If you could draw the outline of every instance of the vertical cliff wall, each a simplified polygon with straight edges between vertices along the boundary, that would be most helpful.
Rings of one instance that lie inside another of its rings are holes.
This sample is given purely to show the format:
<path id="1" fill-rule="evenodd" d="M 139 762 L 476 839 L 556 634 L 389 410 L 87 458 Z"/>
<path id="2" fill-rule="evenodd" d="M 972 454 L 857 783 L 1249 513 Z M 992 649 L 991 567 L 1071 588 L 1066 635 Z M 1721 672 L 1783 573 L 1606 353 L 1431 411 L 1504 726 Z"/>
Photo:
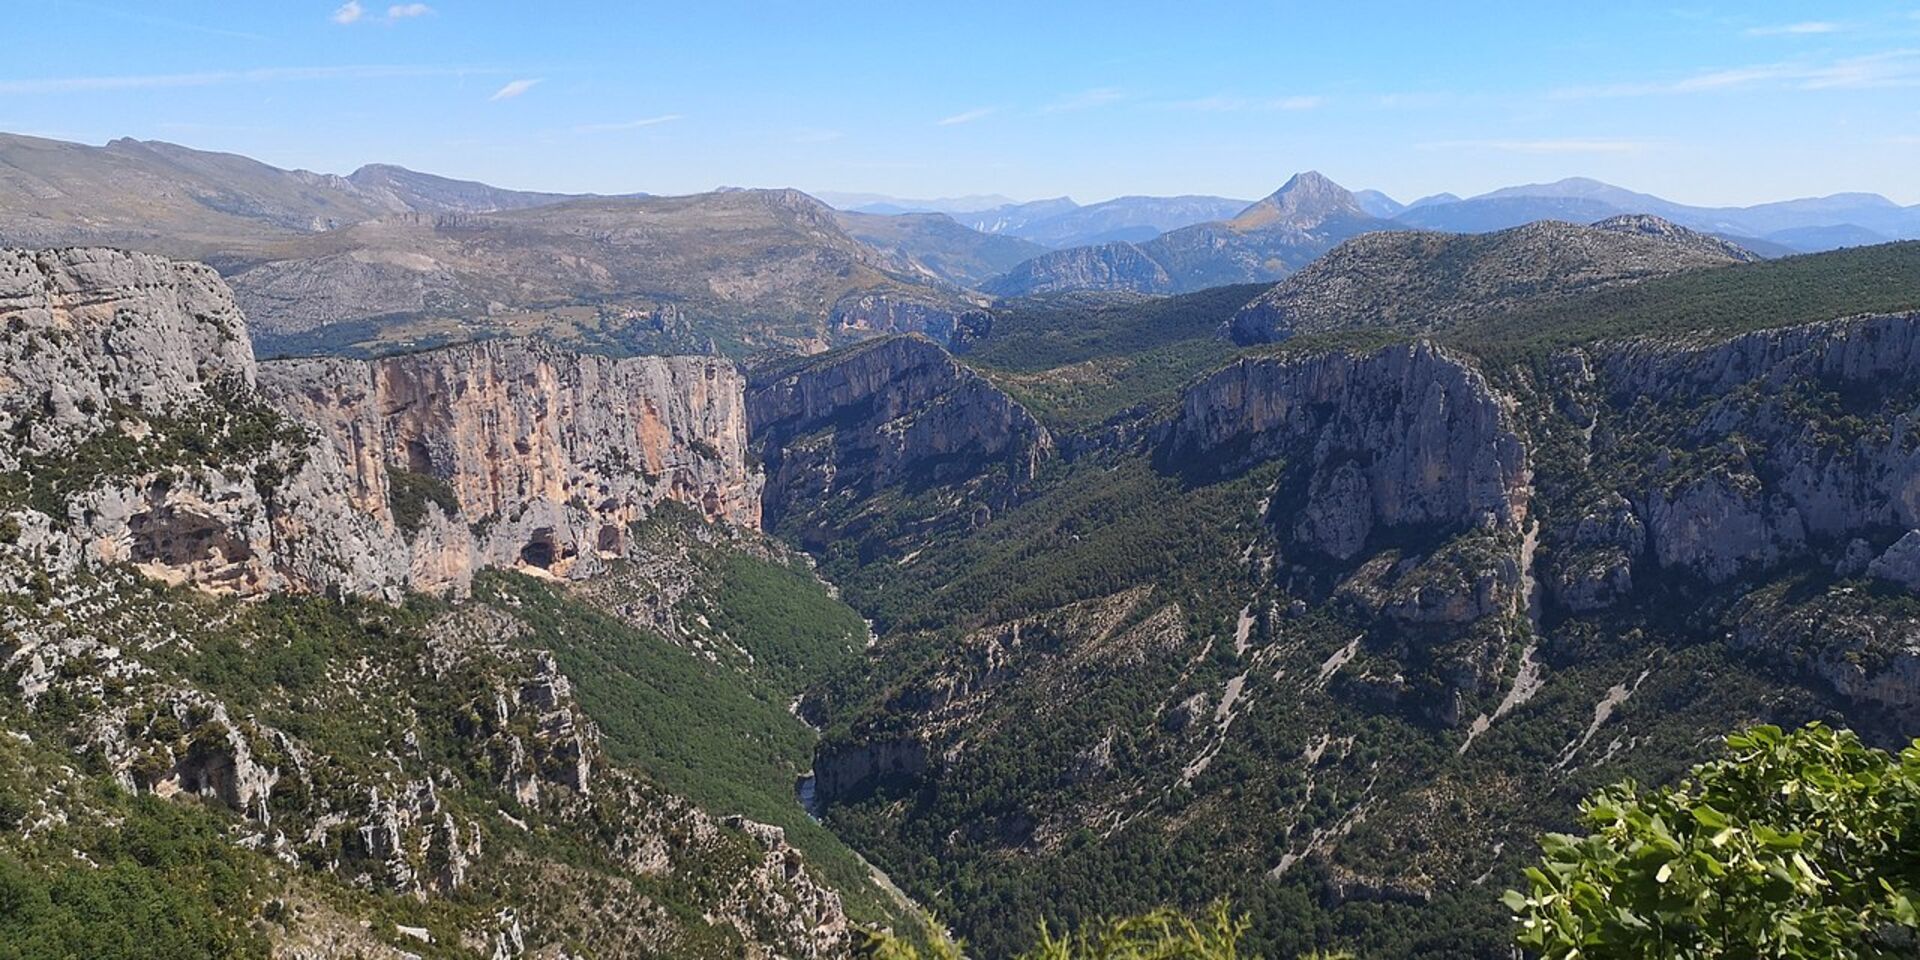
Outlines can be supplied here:
<path id="1" fill-rule="evenodd" d="M 130 562 L 157 579 L 243 595 L 283 589 L 395 595 L 404 588 L 463 591 L 477 569 L 497 566 L 562 577 L 586 576 L 628 549 L 627 527 L 666 501 L 682 503 L 715 522 L 758 525 L 761 479 L 748 464 L 745 380 L 724 360 L 679 357 L 612 360 L 517 340 L 487 342 L 378 361 L 326 359 L 255 362 L 242 316 L 225 286 L 209 268 L 115 250 L 0 251 L 0 432 L 14 439 L 0 447 L 0 510 L 52 570 L 93 562 Z"/>
<path id="2" fill-rule="evenodd" d="M 428 589 L 460 584 L 478 567 L 511 566 L 563 576 L 585 575 L 627 548 L 627 527 L 665 500 L 684 504 L 713 521 L 758 525 L 760 476 L 746 464 L 747 426 L 743 379 L 728 362 L 706 357 L 644 357 L 621 360 L 573 354 L 540 342 L 501 339 L 373 362 L 328 358 L 266 362 L 260 366 L 260 389 L 275 407 L 318 428 L 350 483 L 353 506 L 387 524 L 409 527 L 411 581 Z M 417 520 L 408 516 L 408 497 L 416 498 Z"/>

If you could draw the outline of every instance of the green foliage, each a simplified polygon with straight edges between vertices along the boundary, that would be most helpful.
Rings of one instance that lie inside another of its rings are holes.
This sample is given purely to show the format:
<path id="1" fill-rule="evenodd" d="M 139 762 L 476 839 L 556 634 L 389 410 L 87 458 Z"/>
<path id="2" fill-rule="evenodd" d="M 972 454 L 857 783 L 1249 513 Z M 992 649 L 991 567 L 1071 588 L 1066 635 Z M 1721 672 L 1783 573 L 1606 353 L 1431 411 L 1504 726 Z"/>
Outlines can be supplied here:
<path id="1" fill-rule="evenodd" d="M 1466 325 L 1443 336 L 1498 365 L 1596 341 L 1642 336 L 1735 335 L 1756 330 L 1864 313 L 1891 312 L 1920 308 L 1920 240 L 1695 271 L 1563 299 L 1544 306 L 1516 310 Z"/>
<path id="2" fill-rule="evenodd" d="M 1509 891 L 1504 900 L 1517 915 L 1517 943 L 1547 958 L 1909 958 L 1920 945 L 1915 904 L 1920 888 L 1920 739 L 1896 757 L 1863 746 L 1855 735 L 1813 724 L 1790 734 L 1767 725 L 1727 738 L 1728 758 L 1697 766 L 1690 777 L 1675 786 L 1646 791 L 1629 781 L 1603 790 L 1583 805 L 1580 822 L 1592 832 L 1583 837 L 1549 835 L 1542 841 L 1543 861 L 1527 871 L 1529 892 Z"/>
<path id="3" fill-rule="evenodd" d="M 60 835 L 43 857 L 30 862 L 0 851 L 0 960 L 61 960 L 84 957 L 94 960 L 170 960 L 183 957 L 265 957 L 266 946 L 246 925 L 250 892 L 261 858 L 232 844 L 218 829 L 214 816 L 201 809 L 147 797 L 108 796 L 121 820 L 114 826 L 75 825 L 62 828 Z M 93 866 L 74 855 L 83 851 Z"/>
<path id="4" fill-rule="evenodd" d="M 428 474 L 414 471 L 390 464 L 387 471 L 389 504 L 396 525 L 410 541 L 426 521 L 426 512 L 429 505 L 436 506 L 445 516 L 458 516 L 459 504 L 454 491 L 445 479 Z"/>
<path id="5" fill-rule="evenodd" d="M 777 689 L 788 696 L 797 695 L 826 674 L 857 661 L 867 633 L 866 625 L 855 611 L 831 597 L 817 579 L 798 562 L 782 563 L 737 552 L 717 552 L 705 564 L 713 577 L 711 623 L 748 647 L 760 671 Z"/>
<path id="6" fill-rule="evenodd" d="M 1211 289 L 1176 297 L 1106 302 L 1071 296 L 1018 301 L 996 314 L 992 333 L 959 359 L 985 373 L 1051 427 L 1070 429 L 1094 425 L 1136 405 L 1169 401 L 1186 382 L 1231 360 L 1237 349 L 1221 333 L 1233 313 L 1265 289 L 1260 285 L 1239 285 Z"/>

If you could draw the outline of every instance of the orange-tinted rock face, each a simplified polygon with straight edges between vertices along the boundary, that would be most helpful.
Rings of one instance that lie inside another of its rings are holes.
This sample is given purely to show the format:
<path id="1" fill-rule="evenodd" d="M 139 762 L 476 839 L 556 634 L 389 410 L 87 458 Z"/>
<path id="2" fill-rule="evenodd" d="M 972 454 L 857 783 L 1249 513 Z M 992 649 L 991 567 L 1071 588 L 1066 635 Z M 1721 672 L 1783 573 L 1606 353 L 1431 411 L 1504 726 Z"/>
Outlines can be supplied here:
<path id="1" fill-rule="evenodd" d="M 393 596 L 406 589 L 463 592 L 476 570 L 494 565 L 564 578 L 589 575 L 629 548 L 628 526 L 671 499 L 717 522 L 758 525 L 761 477 L 747 466 L 744 379 L 727 361 L 698 357 L 611 360 L 524 341 L 495 341 L 372 362 L 325 358 L 256 364 L 239 311 L 219 277 L 206 267 L 110 250 L 0 251 L 0 429 L 19 440 L 0 449 L 0 470 L 57 474 L 63 510 L 42 499 L 14 522 L 59 563 L 131 563 L 160 580 L 243 596 L 284 589 Z"/>
<path id="2" fill-rule="evenodd" d="M 262 389 L 281 410 L 318 426 L 351 479 L 351 497 L 356 508 L 394 525 L 395 484 L 426 482 L 450 492 L 457 508 L 451 516 L 429 503 L 409 545 L 411 582 L 423 590 L 462 585 L 479 567 L 500 566 L 565 577 L 589 574 L 627 546 L 627 527 L 669 499 L 696 510 L 712 521 L 758 525 L 760 475 L 747 467 L 743 377 L 725 360 L 691 357 L 613 359 L 572 354 L 542 343 L 506 339 L 375 361 L 328 359 L 278 361 L 262 364 Z"/>

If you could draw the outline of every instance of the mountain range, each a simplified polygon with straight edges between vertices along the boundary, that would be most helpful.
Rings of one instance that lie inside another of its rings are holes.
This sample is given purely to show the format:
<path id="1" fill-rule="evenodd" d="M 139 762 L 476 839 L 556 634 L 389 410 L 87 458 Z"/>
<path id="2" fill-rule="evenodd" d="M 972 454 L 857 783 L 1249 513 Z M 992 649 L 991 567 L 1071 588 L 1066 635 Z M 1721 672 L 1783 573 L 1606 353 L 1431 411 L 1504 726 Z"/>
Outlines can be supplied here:
<path id="1" fill-rule="evenodd" d="M 825 204 L 791 190 L 726 190 L 686 197 L 582 196 L 514 191 L 376 164 L 343 176 L 280 169 L 243 157 L 152 142 L 116 140 L 102 147 L 0 135 L 0 241 L 33 246 L 104 244 L 208 262 L 221 271 L 252 320 L 256 342 L 268 353 L 339 349 L 380 352 L 503 334 L 535 332 L 620 352 L 806 350 L 878 330 L 932 331 L 943 338 L 974 301 L 912 259 L 892 256 L 848 236 Z"/>
<path id="2" fill-rule="evenodd" d="M 797 191 L 722 190 L 688 197 L 590 196 L 504 189 L 375 163 L 343 176 L 281 169 L 240 156 L 127 138 L 99 146 L 0 134 L 0 241 L 28 245 L 108 244 L 207 262 L 221 271 L 252 318 L 258 343 L 268 353 L 345 349 L 375 353 L 504 334 L 539 333 L 592 348 L 618 351 L 713 350 L 735 355 L 812 350 L 882 332 L 924 332 L 944 341 L 979 324 L 983 296 L 1016 297 L 1073 290 L 1162 294 L 1283 279 L 1346 239 L 1373 231 L 1408 229 L 1479 233 L 1552 218 L 1582 224 L 1630 214 L 1651 214 L 1770 255 L 1920 235 L 1920 213 L 1872 195 L 1848 194 L 1740 208 L 1693 208 L 1584 179 L 1509 188 L 1466 199 L 1440 194 L 1403 205 L 1376 191 L 1349 192 L 1318 173 L 1301 174 L 1258 203 L 1206 196 L 1124 197 L 1085 206 L 1065 198 L 1013 204 L 992 196 L 918 202 L 835 195 L 866 210 L 837 211 Z"/>

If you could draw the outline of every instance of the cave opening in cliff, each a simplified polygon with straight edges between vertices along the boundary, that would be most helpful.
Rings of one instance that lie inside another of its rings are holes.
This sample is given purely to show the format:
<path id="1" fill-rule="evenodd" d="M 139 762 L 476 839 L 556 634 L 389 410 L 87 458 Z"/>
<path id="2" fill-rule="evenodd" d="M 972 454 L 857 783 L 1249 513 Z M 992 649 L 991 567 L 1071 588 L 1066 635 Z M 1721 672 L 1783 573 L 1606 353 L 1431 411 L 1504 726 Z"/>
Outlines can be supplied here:
<path id="1" fill-rule="evenodd" d="M 543 569 L 550 569 L 557 557 L 557 550 L 550 530 L 542 529 L 535 532 L 534 537 L 520 550 L 520 559 L 525 564 Z"/>
<path id="2" fill-rule="evenodd" d="M 409 471 L 420 474 L 430 474 L 432 470 L 432 461 L 430 449 L 424 441 L 416 438 L 407 440 L 405 445 L 406 451 L 407 467 Z"/>

